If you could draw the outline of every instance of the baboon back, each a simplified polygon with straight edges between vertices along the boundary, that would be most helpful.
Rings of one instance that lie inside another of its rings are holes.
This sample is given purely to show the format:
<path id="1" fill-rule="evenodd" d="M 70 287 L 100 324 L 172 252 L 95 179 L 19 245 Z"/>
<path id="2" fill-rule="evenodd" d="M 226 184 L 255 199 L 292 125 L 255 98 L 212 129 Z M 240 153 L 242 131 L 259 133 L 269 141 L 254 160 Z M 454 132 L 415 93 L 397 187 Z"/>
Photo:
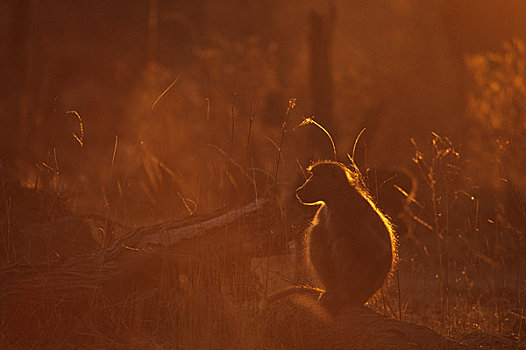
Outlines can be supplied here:
<path id="1" fill-rule="evenodd" d="M 393 259 L 390 226 L 385 217 L 374 205 L 363 188 L 349 178 L 348 170 L 338 163 L 328 162 L 311 166 L 312 177 L 298 190 L 298 198 L 305 204 L 323 202 L 306 234 L 307 255 L 308 263 L 325 287 L 326 291 L 320 300 L 331 310 L 336 311 L 341 307 L 347 305 L 363 305 L 383 284 L 391 269 Z M 326 168 L 320 171 L 319 166 Z"/>

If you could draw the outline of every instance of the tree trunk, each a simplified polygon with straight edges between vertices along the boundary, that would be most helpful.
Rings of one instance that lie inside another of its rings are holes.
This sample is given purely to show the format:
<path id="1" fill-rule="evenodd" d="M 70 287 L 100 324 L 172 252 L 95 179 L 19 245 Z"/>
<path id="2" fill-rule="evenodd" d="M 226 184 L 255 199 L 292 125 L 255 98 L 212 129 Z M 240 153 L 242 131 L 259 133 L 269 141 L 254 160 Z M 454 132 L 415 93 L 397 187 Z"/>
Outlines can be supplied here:
<path id="1" fill-rule="evenodd" d="M 310 15 L 310 35 L 309 39 L 310 53 L 310 90 L 311 94 L 313 118 L 331 133 L 334 139 L 336 131 L 334 127 L 333 102 L 333 83 L 331 61 L 331 54 L 333 34 L 333 28 L 335 13 L 334 8 L 331 7 L 328 14 L 323 15 L 313 10 Z M 330 142 L 327 137 L 321 130 L 313 129 L 310 132 L 310 138 L 311 146 L 314 154 L 311 159 L 329 159 L 333 158 L 332 150 Z"/>

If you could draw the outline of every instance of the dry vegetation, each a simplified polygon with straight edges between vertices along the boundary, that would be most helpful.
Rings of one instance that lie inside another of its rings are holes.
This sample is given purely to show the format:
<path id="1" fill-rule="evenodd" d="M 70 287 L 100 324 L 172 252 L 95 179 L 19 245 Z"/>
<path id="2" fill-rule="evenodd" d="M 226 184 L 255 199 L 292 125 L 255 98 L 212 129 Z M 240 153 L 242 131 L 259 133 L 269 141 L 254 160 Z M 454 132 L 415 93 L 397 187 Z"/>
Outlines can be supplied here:
<path id="1" fill-rule="evenodd" d="M 92 121 L 74 106 L 64 106 L 64 116 L 56 129 L 35 122 L 26 139 L 18 140 L 30 154 L 11 171 L 0 166 L 0 348 L 11 349 L 283 349 L 265 334 L 265 321 L 260 318 L 260 309 L 269 295 L 291 285 L 317 285 L 302 268 L 300 237 L 313 212 L 295 202 L 292 190 L 302 182 L 302 169 L 323 144 L 323 152 L 349 164 L 349 155 L 355 155 L 373 193 L 388 213 L 397 204 L 381 197 L 382 190 L 394 184 L 411 199 L 403 218 L 393 217 L 400 228 L 400 263 L 387 286 L 370 301 L 368 307 L 387 316 L 425 326 L 459 342 L 482 349 L 526 349 L 526 257 L 526 194 L 525 45 L 518 40 L 505 44 L 501 52 L 470 56 L 465 60 L 473 79 L 469 95 L 469 110 L 463 118 L 469 137 L 459 143 L 431 131 L 425 136 L 407 134 L 402 141 L 413 145 L 413 153 L 397 155 L 404 173 L 418 185 L 414 198 L 406 184 L 375 176 L 383 170 L 369 166 L 377 157 L 367 152 L 367 129 L 363 139 L 339 133 L 333 144 L 321 127 L 305 116 L 306 101 L 282 98 L 275 47 L 262 45 L 254 37 L 234 43 L 217 36 L 193 48 L 195 55 L 205 63 L 206 93 L 202 91 L 203 72 L 198 69 L 178 75 L 161 64 L 151 62 L 128 93 L 124 106 L 108 106 L 127 115 L 112 122 Z M 154 242 L 138 248 L 122 238 L 158 231 L 202 222 L 267 198 L 272 206 L 248 221 L 233 221 L 211 230 L 199 228 L 196 234 L 181 238 L 168 247 Z M 360 86 L 345 87 L 348 81 L 342 83 L 343 94 L 367 101 L 374 99 Z M 331 125 L 339 131 L 356 129 L 334 119 Z M 301 334 L 292 334 L 288 344 L 302 345 Z M 53 135 L 51 143 L 40 142 L 38 135 Z M 292 67 L 294 76 L 306 73 L 302 68 Z M 322 141 L 310 144 L 313 135 Z M 301 95 L 306 86 L 297 87 Z"/>

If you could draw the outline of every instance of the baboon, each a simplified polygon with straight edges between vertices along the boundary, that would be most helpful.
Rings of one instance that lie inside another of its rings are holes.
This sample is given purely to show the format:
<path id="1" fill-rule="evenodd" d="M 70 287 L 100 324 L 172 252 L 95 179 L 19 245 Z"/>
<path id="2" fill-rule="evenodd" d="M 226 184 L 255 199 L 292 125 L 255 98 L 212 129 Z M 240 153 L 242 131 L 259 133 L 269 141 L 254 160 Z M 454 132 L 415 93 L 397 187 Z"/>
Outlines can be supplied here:
<path id="1" fill-rule="evenodd" d="M 302 186 L 297 189 L 296 194 L 301 203 L 307 205 L 320 205 L 305 235 L 306 255 L 307 263 L 325 287 L 325 292 L 320 298 L 320 303 L 333 313 L 346 306 L 361 306 L 381 287 L 392 269 L 397 256 L 396 251 L 397 242 L 389 220 L 377 207 L 369 195 L 358 171 L 352 171 L 341 163 L 330 161 L 321 161 L 310 166 L 307 170 L 311 175 Z"/>

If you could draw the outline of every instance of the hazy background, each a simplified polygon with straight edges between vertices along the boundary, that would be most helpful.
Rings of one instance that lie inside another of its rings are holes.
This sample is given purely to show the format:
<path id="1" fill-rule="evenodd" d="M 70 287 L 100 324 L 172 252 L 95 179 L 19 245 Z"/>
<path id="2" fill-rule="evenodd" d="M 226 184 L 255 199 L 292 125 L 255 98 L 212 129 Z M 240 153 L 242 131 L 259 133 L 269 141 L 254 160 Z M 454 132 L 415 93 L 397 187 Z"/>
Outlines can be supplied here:
<path id="1" fill-rule="evenodd" d="M 363 127 L 367 128 L 358 146 L 358 161 L 369 166 L 398 166 L 410 163 L 412 149 L 410 138 L 424 143 L 432 131 L 450 138 L 467 151 L 473 119 L 467 111 L 468 96 L 477 89 L 472 74 L 466 67 L 466 58 L 476 54 L 502 51 L 502 42 L 526 37 L 526 4 L 522 1 L 451 0 L 421 1 L 416 0 L 368 1 L 173 1 L 153 0 L 101 1 L 6 1 L 0 4 L 1 40 L 4 54 L 0 58 L 0 161 L 28 183 L 51 181 L 57 169 L 69 188 L 98 194 L 105 183 L 121 178 L 132 188 L 132 178 L 147 175 L 153 185 L 172 186 L 171 191 L 205 202 L 201 176 L 216 184 L 203 170 L 223 153 L 246 165 L 250 151 L 252 166 L 272 172 L 288 99 L 297 98 L 297 105 L 290 117 L 289 129 L 311 114 L 334 136 L 340 157 L 351 151 L 356 136 Z M 312 89 L 312 45 L 310 41 L 313 13 L 319 14 L 329 28 L 327 72 L 332 79 L 329 87 L 319 86 L 332 100 L 330 107 L 322 111 L 314 103 L 316 91 Z M 285 142 L 292 155 L 284 155 L 285 169 L 297 167 L 297 148 L 304 148 L 306 143 L 295 139 L 301 131 L 289 132 Z M 82 119 L 82 145 L 72 136 L 81 134 L 79 119 L 70 110 L 77 111 Z M 174 84 L 152 109 L 154 102 L 175 79 Z M 154 172 L 149 171 L 146 160 L 153 162 Z M 304 155 L 300 163 L 305 163 L 309 157 Z"/>
<path id="2" fill-rule="evenodd" d="M 392 280 L 367 304 L 385 315 L 425 325 L 477 347 L 508 349 L 525 348 L 526 196 L 526 2 L 522 0 L 261 1 L 161 0 L 0 0 L 0 243 L 1 281 L 0 294 L 0 342 L 19 349 L 17 341 L 39 348 L 88 347 L 115 349 L 118 341 L 125 348 L 214 348 L 267 349 L 261 341 L 262 324 L 256 314 L 266 297 L 286 286 L 310 284 L 319 286 L 304 267 L 302 237 L 315 208 L 302 206 L 292 194 L 304 180 L 304 169 L 312 160 L 335 157 L 329 139 L 320 127 L 302 122 L 310 116 L 334 137 L 337 161 L 350 164 L 347 154 L 353 154 L 377 204 L 392 217 L 400 237 L 400 261 Z M 264 198 L 279 199 L 248 216 L 226 224 L 219 215 L 212 231 L 197 229 L 193 239 L 182 238 L 171 248 L 133 249 L 145 230 L 129 231 L 140 225 L 164 234 L 166 221 L 188 226 Z M 123 272 L 124 284 L 112 272 L 100 277 L 102 264 Z M 82 274 L 69 269 L 68 258 L 81 263 Z M 129 244 L 115 239 L 131 231 L 134 235 Z M 117 266 L 104 261 L 109 246 Z M 288 341 L 304 341 L 282 329 Z M 88 289 L 76 288 L 73 276 Z"/>

